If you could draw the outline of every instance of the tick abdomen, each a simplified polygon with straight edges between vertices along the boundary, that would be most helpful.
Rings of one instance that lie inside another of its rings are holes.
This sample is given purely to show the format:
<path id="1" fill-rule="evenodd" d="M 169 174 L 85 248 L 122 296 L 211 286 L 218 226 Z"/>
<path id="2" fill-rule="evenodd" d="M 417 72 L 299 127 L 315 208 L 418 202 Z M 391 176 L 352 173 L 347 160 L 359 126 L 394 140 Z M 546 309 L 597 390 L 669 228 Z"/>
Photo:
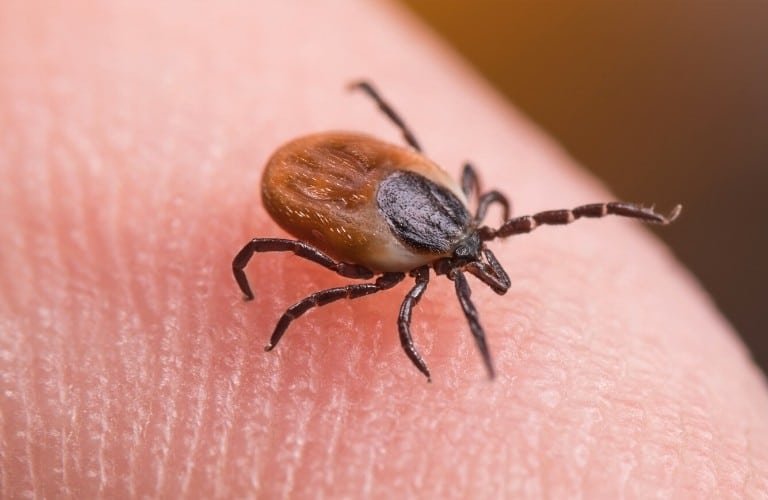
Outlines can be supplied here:
<path id="1" fill-rule="evenodd" d="M 458 185 L 442 169 L 419 154 L 362 134 L 337 132 L 312 135 L 294 140 L 279 148 L 267 163 L 262 180 L 262 194 L 265 207 L 282 228 L 299 239 L 311 243 L 337 259 L 363 265 L 375 271 L 389 272 L 408 271 L 450 254 L 453 244 L 460 239 L 469 216 L 466 207 L 466 200 Z"/>

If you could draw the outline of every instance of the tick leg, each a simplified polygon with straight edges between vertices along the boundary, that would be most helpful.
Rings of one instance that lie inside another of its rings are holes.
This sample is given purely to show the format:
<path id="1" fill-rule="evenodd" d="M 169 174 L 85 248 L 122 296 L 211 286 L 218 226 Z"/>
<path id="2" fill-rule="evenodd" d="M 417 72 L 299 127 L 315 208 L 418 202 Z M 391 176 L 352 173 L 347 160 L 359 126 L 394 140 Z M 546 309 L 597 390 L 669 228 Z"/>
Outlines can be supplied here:
<path id="1" fill-rule="evenodd" d="M 490 353 L 486 342 L 484 330 L 480 324 L 478 314 L 471 300 L 471 290 L 465 277 L 461 271 L 455 271 L 448 275 L 454 282 L 457 296 L 476 342 L 478 348 L 480 352 L 487 370 L 490 379 L 495 378 L 495 373 Z"/>
<path id="2" fill-rule="evenodd" d="M 482 194 L 479 198 L 478 205 L 475 217 L 475 222 L 480 223 L 485 218 L 488 209 L 492 204 L 497 203 L 502 206 L 503 214 L 503 221 L 509 220 L 510 214 L 510 204 L 506 196 L 498 191 L 494 190 Z"/>
<path id="3" fill-rule="evenodd" d="M 362 266 L 335 261 L 323 252 L 309 244 L 299 241 L 269 238 L 256 238 L 247 243 L 235 257 L 232 263 L 233 274 L 240 288 L 248 300 L 254 297 L 247 279 L 244 269 L 255 252 L 274 252 L 291 251 L 296 255 L 316 263 L 345 277 L 357 279 L 369 279 L 373 277 L 373 272 Z"/>
<path id="4" fill-rule="evenodd" d="M 473 165 L 470 163 L 465 163 L 462 170 L 461 181 L 461 187 L 465 196 L 469 199 L 473 196 L 478 199 L 480 198 L 480 186 L 479 179 Z"/>
<path id="5" fill-rule="evenodd" d="M 322 306 L 341 299 L 354 299 L 375 293 L 393 287 L 405 278 L 405 273 L 386 273 L 381 276 L 373 283 L 356 284 L 328 289 L 314 293 L 293 305 L 284 313 L 278 322 L 265 349 L 269 351 L 275 347 L 293 320 L 299 317 L 314 307 Z"/>
<path id="6" fill-rule="evenodd" d="M 425 266 L 417 269 L 414 273 L 416 280 L 416 284 L 407 295 L 401 306 L 398 318 L 398 327 L 401 344 L 407 355 L 420 372 L 426 376 L 427 380 L 431 382 L 431 375 L 423 359 L 414 345 L 410 329 L 411 320 L 413 307 L 419 302 L 428 285 L 429 279 L 429 268 Z"/>
<path id="7" fill-rule="evenodd" d="M 468 199 L 474 196 L 478 201 L 478 206 L 475 217 L 475 221 L 479 223 L 484 219 L 488 209 L 493 203 L 498 203 L 502 205 L 503 213 L 503 221 L 508 220 L 510 215 L 510 204 L 506 196 L 496 190 L 490 191 L 481 195 L 481 189 L 479 179 L 475 169 L 471 163 L 466 163 L 462 169 L 461 182 L 462 191 Z"/>
<path id="8" fill-rule="evenodd" d="M 637 219 L 645 222 L 665 225 L 670 223 L 678 217 L 682 207 L 678 205 L 666 216 L 659 213 L 650 208 L 646 208 L 636 204 L 620 202 L 609 202 L 584 205 L 571 209 L 555 210 L 540 212 L 534 215 L 523 216 L 514 218 L 507 221 L 497 230 L 487 227 L 480 228 L 481 238 L 486 241 L 499 237 L 504 238 L 512 235 L 530 232 L 542 225 L 558 225 L 569 224 L 582 217 L 593 218 L 599 218 L 608 215 L 617 215 Z"/>
<path id="9" fill-rule="evenodd" d="M 381 110 L 401 131 L 406 142 L 417 151 L 421 152 L 422 150 L 414 135 L 409 128 L 395 110 L 386 102 L 369 82 L 365 81 L 352 83 L 349 87 L 351 89 L 359 89 L 363 91 L 373 99 Z"/>

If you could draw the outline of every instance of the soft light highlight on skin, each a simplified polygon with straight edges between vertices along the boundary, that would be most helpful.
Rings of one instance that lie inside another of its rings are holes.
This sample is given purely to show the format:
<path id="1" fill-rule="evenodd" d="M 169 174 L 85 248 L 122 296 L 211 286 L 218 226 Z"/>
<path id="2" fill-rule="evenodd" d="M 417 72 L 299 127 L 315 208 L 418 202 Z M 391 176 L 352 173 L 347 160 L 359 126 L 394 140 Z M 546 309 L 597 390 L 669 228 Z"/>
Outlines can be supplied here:
<path id="1" fill-rule="evenodd" d="M 265 214 L 258 197 L 260 170 L 274 147 L 293 137 L 327 129 L 356 129 L 400 144 L 399 133 L 362 97 L 345 93 L 344 84 L 363 75 L 377 83 L 408 120 L 429 156 L 457 176 L 463 160 L 473 159 L 486 185 L 508 193 L 518 214 L 612 198 L 407 17 L 390 6 L 351 2 L 194 5 L 184 2 L 115 2 L 102 6 L 17 1 L 0 4 L 0 237 L 5 244 L 0 265 L 0 496 L 177 496 L 220 497 L 266 496 L 541 497 L 756 497 L 768 490 L 768 400 L 764 383 L 736 338 L 689 276 L 645 230 L 624 220 L 580 221 L 567 228 L 544 228 L 493 247 L 512 277 L 512 289 L 502 298 L 474 282 L 474 295 L 495 359 L 499 379 L 489 384 L 449 282 L 435 278 L 414 315 L 413 334 L 435 378 L 427 385 L 400 350 L 394 321 L 407 284 L 376 297 L 328 305 L 297 322 L 272 354 L 262 348 L 282 310 L 308 293 L 347 281 L 310 263 L 280 255 L 258 255 L 248 269 L 257 299 L 244 304 L 229 271 L 232 255 L 252 236 L 284 236 Z"/>

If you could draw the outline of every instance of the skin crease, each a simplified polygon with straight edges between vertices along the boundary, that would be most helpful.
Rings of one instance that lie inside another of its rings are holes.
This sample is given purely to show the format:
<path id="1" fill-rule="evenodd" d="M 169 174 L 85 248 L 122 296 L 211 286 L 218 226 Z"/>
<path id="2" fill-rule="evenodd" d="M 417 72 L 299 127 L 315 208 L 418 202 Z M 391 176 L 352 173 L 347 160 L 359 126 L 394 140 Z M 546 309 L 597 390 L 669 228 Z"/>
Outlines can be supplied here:
<path id="1" fill-rule="evenodd" d="M 308 293 L 350 281 L 289 255 L 258 255 L 247 269 L 257 299 L 244 303 L 231 276 L 230 259 L 251 236 L 286 236 L 267 216 L 258 197 L 261 168 L 275 147 L 296 136 L 329 129 L 361 130 L 401 145 L 401 137 L 366 97 L 342 89 L 352 78 L 369 77 L 404 116 L 431 157 L 455 176 L 466 159 L 474 160 L 486 186 L 508 193 L 518 214 L 613 199 L 403 11 L 389 4 L 346 1 L 197 4 L 182 2 L 19 2 L 0 3 L 0 241 L 0 497 L 337 497 L 764 498 L 768 487 L 768 400 L 764 381 L 735 335 L 681 265 L 639 224 L 615 218 L 541 230 L 491 246 L 513 279 L 509 293 L 501 298 L 469 277 L 499 375 L 489 383 L 449 281 L 435 277 L 414 314 L 413 335 L 435 378 L 428 385 L 400 349 L 394 317 L 412 280 L 375 297 L 330 305 L 295 322 L 274 353 L 262 349 L 282 310 Z"/>

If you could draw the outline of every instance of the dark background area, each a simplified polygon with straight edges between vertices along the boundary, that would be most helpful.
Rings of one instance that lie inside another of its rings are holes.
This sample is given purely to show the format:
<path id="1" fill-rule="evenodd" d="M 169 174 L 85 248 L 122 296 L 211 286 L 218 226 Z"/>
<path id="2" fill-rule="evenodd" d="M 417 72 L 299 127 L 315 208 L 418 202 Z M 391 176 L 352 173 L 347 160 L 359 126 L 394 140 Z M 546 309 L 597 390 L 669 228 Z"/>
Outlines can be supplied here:
<path id="1" fill-rule="evenodd" d="M 731 0 L 727 2 L 673 1 L 617 2 L 613 1 L 553 2 L 431 0 L 401 0 L 438 32 L 515 104 L 565 146 L 575 158 L 607 183 L 621 200 L 654 202 L 662 209 L 682 202 L 685 210 L 673 229 L 658 233 L 696 275 L 746 341 L 764 372 L 768 366 L 768 291 L 768 73 L 768 3 L 755 0 Z"/>

